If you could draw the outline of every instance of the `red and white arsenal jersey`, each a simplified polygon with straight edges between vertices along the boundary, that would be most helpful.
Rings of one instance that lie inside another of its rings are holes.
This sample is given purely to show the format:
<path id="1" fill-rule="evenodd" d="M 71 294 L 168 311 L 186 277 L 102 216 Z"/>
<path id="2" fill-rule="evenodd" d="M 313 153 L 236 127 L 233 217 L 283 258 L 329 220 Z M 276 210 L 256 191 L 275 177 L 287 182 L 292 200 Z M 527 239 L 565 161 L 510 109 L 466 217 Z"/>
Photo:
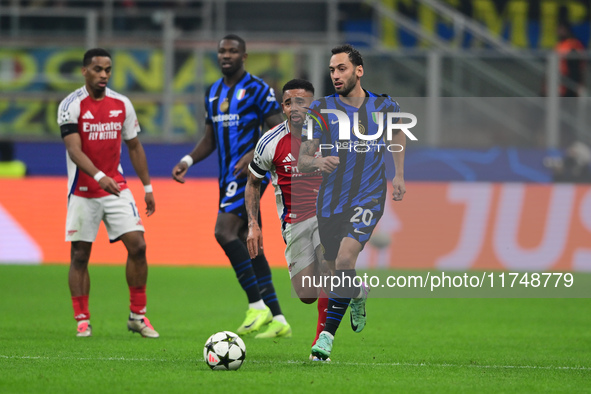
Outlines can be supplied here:
<path id="1" fill-rule="evenodd" d="M 128 140 L 135 138 L 140 130 L 136 114 L 130 100 L 126 97 L 107 88 L 105 97 L 99 101 L 92 99 L 85 86 L 73 92 L 60 103 L 58 111 L 58 123 L 62 129 L 68 125 L 77 125 L 77 131 L 81 136 L 82 150 L 99 170 L 115 180 L 123 191 L 127 186 L 120 163 L 121 145 L 122 138 Z M 96 198 L 110 195 L 102 189 L 94 178 L 79 170 L 66 152 L 68 176 L 68 193 L 87 198 Z"/>
<path id="2" fill-rule="evenodd" d="M 319 187 L 322 181 L 322 173 L 318 170 L 312 173 L 299 173 L 297 163 L 302 139 L 293 137 L 286 120 L 263 135 L 256 145 L 253 161 L 249 167 L 250 171 L 259 178 L 263 178 L 267 171 L 271 171 L 271 177 L 275 190 L 279 218 L 283 221 L 289 223 L 295 223 L 303 221 L 316 215 L 316 201 Z M 320 151 L 315 154 L 320 158 Z"/>

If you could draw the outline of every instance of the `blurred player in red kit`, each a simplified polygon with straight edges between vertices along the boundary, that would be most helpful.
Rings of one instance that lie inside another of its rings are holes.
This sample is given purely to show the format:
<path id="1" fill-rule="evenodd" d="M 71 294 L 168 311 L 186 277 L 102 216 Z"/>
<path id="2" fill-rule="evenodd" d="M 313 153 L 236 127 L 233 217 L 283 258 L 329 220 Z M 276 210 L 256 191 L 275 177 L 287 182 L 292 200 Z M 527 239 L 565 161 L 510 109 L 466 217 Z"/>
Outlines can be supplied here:
<path id="1" fill-rule="evenodd" d="M 584 88 L 585 61 L 579 56 L 584 53 L 585 49 L 584 45 L 574 36 L 571 25 L 566 22 L 561 22 L 558 27 L 558 43 L 555 50 L 560 56 L 559 70 L 562 79 L 566 79 L 571 83 L 571 87 L 561 84 L 560 89 L 560 97 L 576 97 L 580 96 Z M 572 86 L 573 82 L 576 86 Z"/>

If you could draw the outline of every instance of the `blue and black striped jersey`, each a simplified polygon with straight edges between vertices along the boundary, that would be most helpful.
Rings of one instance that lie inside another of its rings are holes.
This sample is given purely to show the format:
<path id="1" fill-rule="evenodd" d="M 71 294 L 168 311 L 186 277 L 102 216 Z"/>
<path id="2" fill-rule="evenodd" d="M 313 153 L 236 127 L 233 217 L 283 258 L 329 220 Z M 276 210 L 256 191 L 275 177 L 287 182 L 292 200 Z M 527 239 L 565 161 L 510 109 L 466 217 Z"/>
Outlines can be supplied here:
<path id="1" fill-rule="evenodd" d="M 310 106 L 309 116 L 317 119 L 313 123 L 313 138 L 320 140 L 320 149 L 324 157 L 331 155 L 339 157 L 340 161 L 338 166 L 331 174 L 324 174 L 317 201 L 317 214 L 321 217 L 326 217 L 343 212 L 355 207 L 367 205 L 373 201 L 377 202 L 386 192 L 388 180 L 386 179 L 384 154 L 391 154 L 388 150 L 388 143 L 385 142 L 387 114 L 400 112 L 400 108 L 397 102 L 387 96 L 382 96 L 366 91 L 366 97 L 364 103 L 358 108 L 344 103 L 337 94 L 316 101 Z M 345 140 L 339 139 L 339 122 L 336 114 L 321 114 L 322 109 L 338 110 L 346 114 L 349 120 L 349 139 Z M 368 141 L 359 139 L 352 130 L 354 126 L 355 113 L 357 113 L 358 132 L 366 136 L 376 135 L 378 131 L 378 122 L 381 118 L 383 134 L 378 140 Z M 396 123 L 399 118 L 393 118 L 391 123 Z M 378 113 L 382 113 L 382 119 Z"/>
<path id="2" fill-rule="evenodd" d="M 281 111 L 276 99 L 274 92 L 262 79 L 245 72 L 243 76 L 234 86 L 230 87 L 225 85 L 222 77 L 207 89 L 205 98 L 206 116 L 206 123 L 211 124 L 214 130 L 220 170 L 219 176 L 220 188 L 237 179 L 233 175 L 234 168 L 238 161 L 249 151 L 255 148 L 260 136 L 263 123 L 265 118 Z M 242 179 L 246 184 L 246 178 Z"/>

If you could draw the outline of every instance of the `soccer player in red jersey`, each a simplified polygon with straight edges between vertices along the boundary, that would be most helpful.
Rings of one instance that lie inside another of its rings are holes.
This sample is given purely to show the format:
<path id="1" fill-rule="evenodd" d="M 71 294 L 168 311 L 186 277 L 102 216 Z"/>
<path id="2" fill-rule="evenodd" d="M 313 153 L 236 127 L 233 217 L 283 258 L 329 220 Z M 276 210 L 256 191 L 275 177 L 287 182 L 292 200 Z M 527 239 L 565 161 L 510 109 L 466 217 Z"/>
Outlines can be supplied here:
<path id="1" fill-rule="evenodd" d="M 146 288 L 147 274 L 146 245 L 143 234 L 144 228 L 135 201 L 123 175 L 120 163 L 121 140 L 125 140 L 133 166 L 144 186 L 145 192 L 146 214 L 151 217 L 156 208 L 144 149 L 136 134 L 140 131 L 135 111 L 129 99 L 107 88 L 112 69 L 111 55 L 105 49 L 95 48 L 87 51 L 83 58 L 82 72 L 86 84 L 72 93 L 61 102 L 58 111 L 58 122 L 67 151 L 68 187 L 68 207 L 66 223 L 66 241 L 71 242 L 71 261 L 69 273 L 69 284 L 74 311 L 74 316 L 78 323 L 77 336 L 88 337 L 92 335 L 88 302 L 90 283 L 88 264 L 92 246 L 97 234 L 100 222 L 104 222 L 111 242 L 122 241 L 127 249 L 126 277 L 130 293 L 130 314 L 127 324 L 128 329 L 150 339 L 160 337 L 146 317 Z"/>
<path id="2" fill-rule="evenodd" d="M 249 166 L 250 172 L 245 192 L 245 196 L 249 230 L 247 244 L 251 258 L 255 258 L 262 250 L 262 235 L 258 220 L 260 204 L 260 187 L 268 171 L 270 172 L 276 195 L 278 214 L 282 224 L 282 232 L 286 245 L 285 254 L 289 269 L 292 285 L 299 298 L 305 303 L 312 303 L 318 299 L 318 318 L 317 335 L 323 330 L 326 317 L 327 298 L 326 294 L 320 294 L 322 288 L 304 284 L 303 279 L 316 277 L 321 274 L 321 251 L 316 214 L 316 204 L 317 192 L 322 180 L 321 171 L 304 174 L 299 172 L 297 166 L 300 147 L 302 130 L 306 117 L 307 108 L 313 102 L 314 88 L 310 82 L 300 79 L 294 79 L 284 85 L 282 108 L 288 119 L 265 134 L 259 141 L 256 146 L 253 160 Z M 275 327 L 271 323 L 268 329 L 256 337 L 268 337 L 287 335 L 288 331 L 283 332 L 279 326 Z"/>

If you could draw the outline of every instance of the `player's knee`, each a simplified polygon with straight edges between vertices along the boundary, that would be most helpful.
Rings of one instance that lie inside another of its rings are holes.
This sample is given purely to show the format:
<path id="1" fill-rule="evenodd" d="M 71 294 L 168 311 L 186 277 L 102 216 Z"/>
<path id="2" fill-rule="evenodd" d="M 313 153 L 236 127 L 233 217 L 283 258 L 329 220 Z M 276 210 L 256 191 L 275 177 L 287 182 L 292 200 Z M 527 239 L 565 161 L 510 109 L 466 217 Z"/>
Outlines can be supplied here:
<path id="1" fill-rule="evenodd" d="M 222 246 L 238 238 L 237 237 L 237 236 L 224 229 L 218 228 L 216 226 L 215 232 L 215 236 L 216 240 L 220 246 Z"/>
<path id="2" fill-rule="evenodd" d="M 300 301 L 306 304 L 310 304 L 315 302 L 318 296 L 318 291 L 315 287 L 294 286 L 294 289 Z"/>
<path id="3" fill-rule="evenodd" d="M 146 244 L 144 239 L 142 239 L 135 242 L 128 247 L 128 253 L 131 258 L 136 259 L 144 259 L 146 255 Z"/>
<path id="4" fill-rule="evenodd" d="M 336 261 L 336 269 L 341 270 L 355 269 L 356 260 L 356 257 L 351 254 L 347 254 L 343 255 L 339 255 L 339 256 Z"/>
<path id="5" fill-rule="evenodd" d="M 306 304 L 310 304 L 314 303 L 317 299 L 318 298 L 300 298 L 301 301 Z"/>
<path id="6" fill-rule="evenodd" d="M 75 266 L 77 268 L 85 268 L 88 264 L 90 256 L 89 252 L 85 250 L 75 249 L 74 248 L 71 252 L 71 265 Z"/>

